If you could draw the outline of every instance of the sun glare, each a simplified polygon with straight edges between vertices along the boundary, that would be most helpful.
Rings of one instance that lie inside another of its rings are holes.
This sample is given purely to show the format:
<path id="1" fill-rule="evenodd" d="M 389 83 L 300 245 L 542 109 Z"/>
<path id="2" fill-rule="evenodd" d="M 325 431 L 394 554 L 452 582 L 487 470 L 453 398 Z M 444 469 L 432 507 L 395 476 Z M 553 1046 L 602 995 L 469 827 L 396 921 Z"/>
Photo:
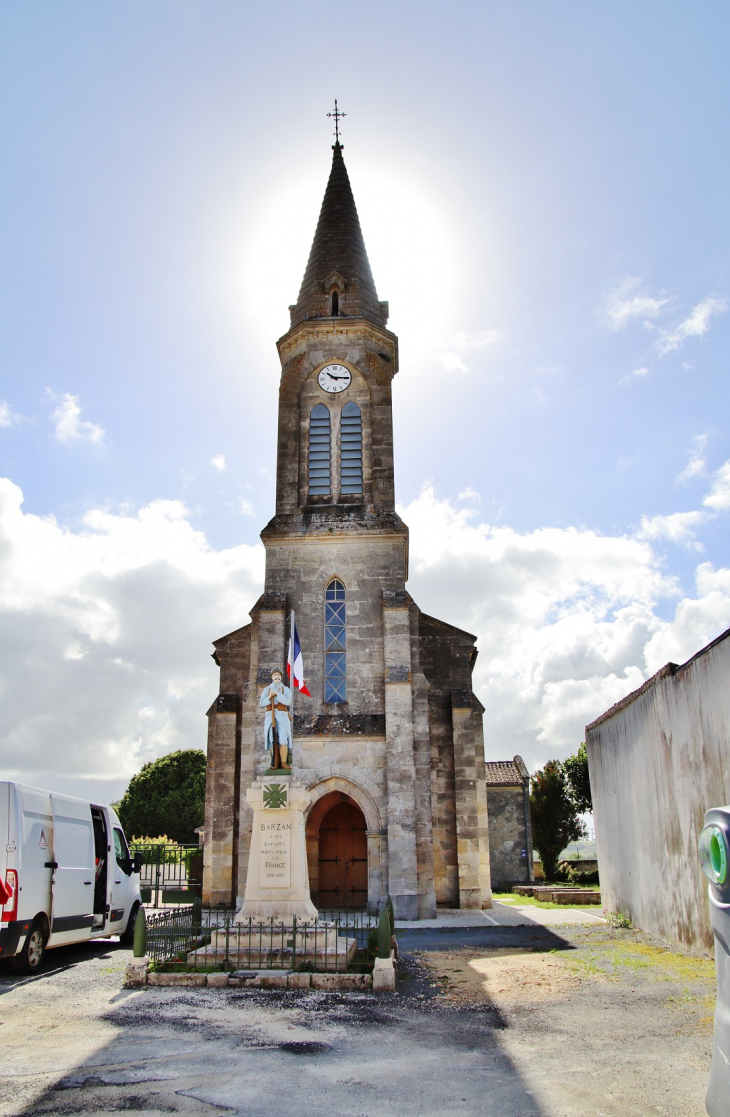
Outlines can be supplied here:
<path id="1" fill-rule="evenodd" d="M 389 300 L 391 316 L 388 326 L 400 335 L 412 361 L 434 350 L 433 313 L 437 307 L 439 335 L 452 330 L 460 299 L 457 239 L 445 202 L 406 173 L 397 174 L 391 169 L 370 165 L 350 172 L 366 245 L 380 299 Z M 288 328 L 287 306 L 296 300 L 309 252 L 327 179 L 322 166 L 301 172 L 265 198 L 250 198 L 249 212 L 256 214 L 256 222 L 240 231 L 241 292 L 247 328 L 256 332 L 265 346 Z"/>

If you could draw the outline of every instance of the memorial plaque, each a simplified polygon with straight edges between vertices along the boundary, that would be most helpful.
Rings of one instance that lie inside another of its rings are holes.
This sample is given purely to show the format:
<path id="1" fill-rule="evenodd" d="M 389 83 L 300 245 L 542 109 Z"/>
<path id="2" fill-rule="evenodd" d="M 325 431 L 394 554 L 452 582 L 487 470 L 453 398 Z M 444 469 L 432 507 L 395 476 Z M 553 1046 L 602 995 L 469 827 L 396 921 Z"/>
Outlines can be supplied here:
<path id="1" fill-rule="evenodd" d="M 265 818 L 260 821 L 261 858 L 260 867 L 260 883 L 262 887 L 291 888 L 291 848 L 292 822 Z"/>

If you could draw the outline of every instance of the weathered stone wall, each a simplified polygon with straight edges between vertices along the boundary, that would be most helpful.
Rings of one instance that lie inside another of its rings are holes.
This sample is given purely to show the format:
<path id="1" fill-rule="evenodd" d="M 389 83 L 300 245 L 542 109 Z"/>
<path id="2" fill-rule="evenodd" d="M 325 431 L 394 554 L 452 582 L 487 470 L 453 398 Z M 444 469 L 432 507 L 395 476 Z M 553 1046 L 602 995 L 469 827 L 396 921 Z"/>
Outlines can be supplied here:
<path id="1" fill-rule="evenodd" d="M 217 641 L 215 655 L 221 670 L 221 692 L 208 712 L 208 727 L 203 888 L 204 902 L 214 904 L 230 904 L 235 897 L 235 885 L 238 869 L 239 846 L 238 842 L 241 748 L 241 717 L 243 693 L 242 680 L 247 677 L 250 667 L 252 625 L 248 625 Z"/>
<path id="2" fill-rule="evenodd" d="M 431 759 L 431 795 L 434 886 L 437 902 L 443 905 L 466 907 L 484 907 L 492 905 L 489 861 L 488 813 L 485 783 L 484 750 L 482 717 L 483 709 L 471 690 L 471 675 L 476 653 L 474 636 L 420 612 L 419 617 L 420 663 L 429 686 L 429 728 Z"/>
<path id="3" fill-rule="evenodd" d="M 530 882 L 530 872 L 531 844 L 528 837 L 525 797 L 527 793 L 525 787 L 521 784 L 515 787 L 487 786 L 487 797 L 489 817 L 489 832 L 491 883 L 494 890 L 507 883 Z"/>
<path id="4" fill-rule="evenodd" d="M 665 940 L 681 943 L 698 952 L 710 953 L 713 941 L 709 918 L 706 881 L 698 866 L 697 843 L 706 809 L 730 803 L 730 630 L 681 667 L 669 664 L 639 689 L 587 728 L 586 735 L 603 907 L 627 914 L 637 926 Z"/>

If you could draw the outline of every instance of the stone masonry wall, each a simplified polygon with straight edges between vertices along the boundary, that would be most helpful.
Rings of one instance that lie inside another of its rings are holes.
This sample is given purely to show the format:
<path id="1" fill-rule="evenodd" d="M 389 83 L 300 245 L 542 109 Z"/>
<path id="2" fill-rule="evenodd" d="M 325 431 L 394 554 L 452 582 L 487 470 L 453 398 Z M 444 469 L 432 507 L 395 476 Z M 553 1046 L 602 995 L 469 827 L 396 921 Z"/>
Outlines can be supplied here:
<path id="1" fill-rule="evenodd" d="M 492 889 L 498 889 L 500 885 L 510 882 L 529 882 L 529 846 L 525 810 L 525 788 L 521 785 L 513 787 L 487 786 L 487 796 L 489 816 L 489 832 L 491 879 Z"/>

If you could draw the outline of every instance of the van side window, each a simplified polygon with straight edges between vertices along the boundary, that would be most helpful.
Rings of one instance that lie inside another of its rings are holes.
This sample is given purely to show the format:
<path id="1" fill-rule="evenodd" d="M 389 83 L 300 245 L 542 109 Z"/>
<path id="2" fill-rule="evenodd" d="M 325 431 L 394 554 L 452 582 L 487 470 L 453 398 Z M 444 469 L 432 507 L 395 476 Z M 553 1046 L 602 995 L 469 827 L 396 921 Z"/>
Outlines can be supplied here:
<path id="1" fill-rule="evenodd" d="M 116 860 L 118 865 L 125 871 L 128 867 L 129 853 L 126 841 L 123 833 L 119 828 L 114 828 L 113 834 Z"/>

